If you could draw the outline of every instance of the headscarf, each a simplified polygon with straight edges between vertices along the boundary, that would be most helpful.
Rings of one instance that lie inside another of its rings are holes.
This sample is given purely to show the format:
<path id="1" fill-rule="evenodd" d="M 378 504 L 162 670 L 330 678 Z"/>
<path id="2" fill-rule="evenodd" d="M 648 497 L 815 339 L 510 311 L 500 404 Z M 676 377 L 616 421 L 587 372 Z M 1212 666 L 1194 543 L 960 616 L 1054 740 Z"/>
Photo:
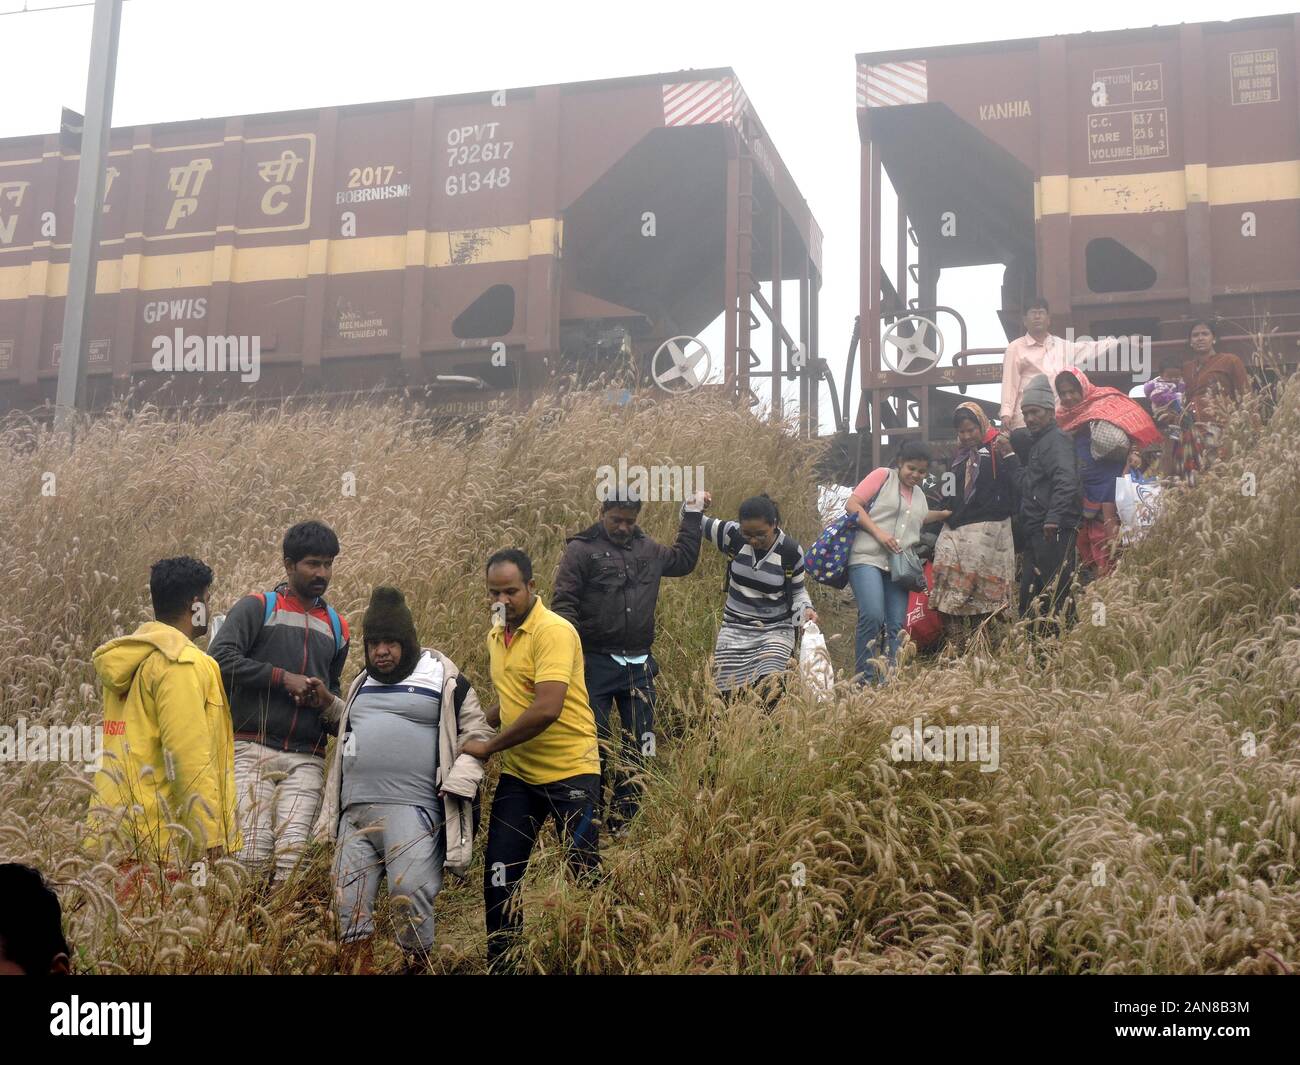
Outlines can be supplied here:
<path id="1" fill-rule="evenodd" d="M 957 451 L 955 461 L 958 465 L 965 464 L 963 501 L 968 503 L 974 492 L 980 468 L 980 451 L 984 445 L 984 438 L 991 429 L 990 420 L 980 405 L 973 401 L 967 401 L 958 405 L 954 411 L 954 418 L 957 412 L 966 412 L 974 417 L 980 427 L 980 441 L 972 448 L 962 448 Z"/>
<path id="2" fill-rule="evenodd" d="M 1072 408 L 1056 407 L 1057 424 L 1063 431 L 1071 432 L 1094 420 L 1102 420 L 1118 426 L 1139 446 L 1147 446 L 1162 439 L 1161 433 L 1151 418 L 1139 404 L 1115 388 L 1093 385 L 1085 373 L 1077 367 L 1071 366 L 1057 375 L 1057 382 L 1065 374 L 1071 374 L 1079 381 L 1082 391 L 1082 400 Z"/>

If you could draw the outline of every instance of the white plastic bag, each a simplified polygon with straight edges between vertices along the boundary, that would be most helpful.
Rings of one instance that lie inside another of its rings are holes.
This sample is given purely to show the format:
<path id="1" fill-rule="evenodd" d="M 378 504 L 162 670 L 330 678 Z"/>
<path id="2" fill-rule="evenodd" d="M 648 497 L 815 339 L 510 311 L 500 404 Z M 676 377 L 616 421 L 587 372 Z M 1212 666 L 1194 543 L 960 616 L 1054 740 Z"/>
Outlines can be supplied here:
<path id="1" fill-rule="evenodd" d="M 1121 544 L 1127 546 L 1141 539 L 1155 520 L 1159 509 L 1161 486 L 1156 482 L 1136 482 L 1126 475 L 1116 478 L 1116 507 L 1121 526 L 1120 531 Z"/>
<path id="2" fill-rule="evenodd" d="M 804 681 L 820 699 L 828 698 L 834 683 L 834 673 L 825 638 L 816 624 L 810 621 L 804 626 L 799 656 L 799 672 Z"/>

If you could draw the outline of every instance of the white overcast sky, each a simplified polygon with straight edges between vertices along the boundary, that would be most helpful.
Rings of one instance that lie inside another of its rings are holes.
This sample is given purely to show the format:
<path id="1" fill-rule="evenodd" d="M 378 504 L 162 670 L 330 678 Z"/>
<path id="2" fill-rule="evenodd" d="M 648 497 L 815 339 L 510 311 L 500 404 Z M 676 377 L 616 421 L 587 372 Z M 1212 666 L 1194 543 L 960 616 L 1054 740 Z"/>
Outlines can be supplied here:
<path id="1" fill-rule="evenodd" d="M 763 2 L 542 2 L 530 0 L 126 0 L 123 11 L 113 125 L 129 125 L 721 66 L 733 66 L 825 233 L 820 346 L 840 377 L 857 303 L 859 149 L 854 115 L 855 52 L 1225 19 L 1286 12 L 1289 5 L 1255 2 L 1240 5 L 1198 0 L 1087 0 L 1073 4 L 940 2 L 866 3 Z M 0 137 L 56 131 L 61 105 L 84 111 L 92 8 L 0 15 Z M 986 268 L 945 275 L 939 301 L 964 310 L 975 347 L 1004 342 L 995 316 L 1001 269 Z M 0 12 L 59 6 L 68 0 L 0 0 Z M 717 326 L 704 334 L 716 352 L 722 347 Z"/>

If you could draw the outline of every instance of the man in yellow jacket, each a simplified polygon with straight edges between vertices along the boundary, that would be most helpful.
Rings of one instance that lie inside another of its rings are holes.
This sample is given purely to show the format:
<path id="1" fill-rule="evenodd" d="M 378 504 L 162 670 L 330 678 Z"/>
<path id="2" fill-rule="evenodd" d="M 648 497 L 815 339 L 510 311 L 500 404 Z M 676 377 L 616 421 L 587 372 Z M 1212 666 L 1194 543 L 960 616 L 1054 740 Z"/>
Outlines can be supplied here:
<path id="1" fill-rule="evenodd" d="M 242 845 L 236 812 L 232 718 L 217 663 L 190 641 L 207 633 L 207 595 L 214 576 L 209 566 L 187 556 L 158 561 L 150 571 L 150 588 L 155 620 L 141 625 L 132 635 L 114 639 L 97 648 L 92 659 L 104 689 L 103 763 L 94 780 L 96 793 L 90 812 L 88 849 L 98 852 L 105 835 L 117 829 L 128 852 L 127 863 L 160 863 L 186 870 L 193 861 L 236 853 Z"/>

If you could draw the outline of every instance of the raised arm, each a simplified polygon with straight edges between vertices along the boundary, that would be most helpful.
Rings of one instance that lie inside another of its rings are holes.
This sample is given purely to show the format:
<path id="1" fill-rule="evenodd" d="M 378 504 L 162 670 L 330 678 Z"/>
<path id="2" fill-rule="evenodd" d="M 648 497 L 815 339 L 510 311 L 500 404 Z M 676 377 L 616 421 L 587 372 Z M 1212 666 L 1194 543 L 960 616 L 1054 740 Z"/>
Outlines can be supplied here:
<path id="1" fill-rule="evenodd" d="M 694 498 L 683 505 L 678 535 L 672 548 L 660 544 L 658 549 L 662 563 L 662 575 L 666 577 L 684 576 L 692 572 L 697 564 L 702 540 L 702 519 L 701 502 Z"/>
<path id="2" fill-rule="evenodd" d="M 723 521 L 704 515 L 701 522 L 702 540 L 712 543 L 717 549 L 725 554 L 730 554 L 731 540 L 738 533 L 739 525 L 733 521 Z"/>

